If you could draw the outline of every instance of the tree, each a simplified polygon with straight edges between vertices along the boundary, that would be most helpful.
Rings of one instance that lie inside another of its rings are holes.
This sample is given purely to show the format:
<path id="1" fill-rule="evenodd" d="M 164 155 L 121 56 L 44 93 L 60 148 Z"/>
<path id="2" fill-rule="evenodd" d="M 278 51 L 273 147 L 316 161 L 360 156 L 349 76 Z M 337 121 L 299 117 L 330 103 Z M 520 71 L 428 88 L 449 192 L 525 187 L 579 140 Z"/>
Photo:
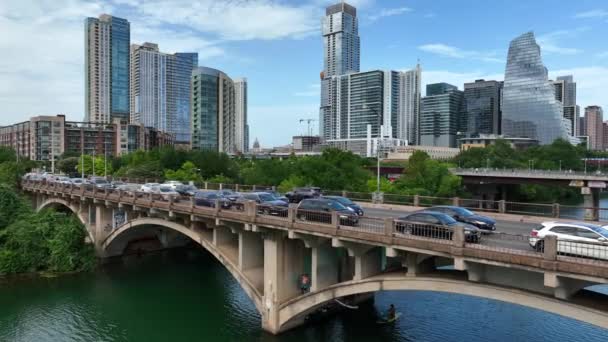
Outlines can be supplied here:
<path id="1" fill-rule="evenodd" d="M 408 165 L 400 179 L 395 182 L 395 186 L 399 192 L 412 195 L 416 194 L 433 196 L 450 197 L 455 196 L 462 192 L 461 182 L 461 178 L 450 173 L 447 164 L 431 159 L 424 151 L 415 151 L 408 161 Z"/>
<path id="2" fill-rule="evenodd" d="M 196 183 L 200 184 L 203 180 L 198 169 L 191 161 L 187 161 L 177 170 L 166 170 L 164 174 L 165 175 L 165 179 L 170 180 L 176 180 L 184 182 L 192 181 Z"/>
<path id="3" fill-rule="evenodd" d="M 67 157 L 69 158 L 62 159 L 58 161 L 57 165 L 57 169 L 64 174 L 70 175 L 78 171 L 78 166 L 80 162 L 80 157 Z"/>

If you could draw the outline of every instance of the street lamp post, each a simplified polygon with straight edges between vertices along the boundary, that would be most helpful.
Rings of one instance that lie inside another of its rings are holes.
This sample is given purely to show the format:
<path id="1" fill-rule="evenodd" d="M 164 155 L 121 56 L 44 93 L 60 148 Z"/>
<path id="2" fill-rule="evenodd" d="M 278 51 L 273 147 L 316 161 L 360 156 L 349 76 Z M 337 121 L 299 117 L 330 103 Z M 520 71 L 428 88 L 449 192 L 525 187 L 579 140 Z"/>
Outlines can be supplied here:
<path id="1" fill-rule="evenodd" d="M 559 160 L 559 170 L 561 173 L 562 169 L 562 162 L 563 161 Z"/>

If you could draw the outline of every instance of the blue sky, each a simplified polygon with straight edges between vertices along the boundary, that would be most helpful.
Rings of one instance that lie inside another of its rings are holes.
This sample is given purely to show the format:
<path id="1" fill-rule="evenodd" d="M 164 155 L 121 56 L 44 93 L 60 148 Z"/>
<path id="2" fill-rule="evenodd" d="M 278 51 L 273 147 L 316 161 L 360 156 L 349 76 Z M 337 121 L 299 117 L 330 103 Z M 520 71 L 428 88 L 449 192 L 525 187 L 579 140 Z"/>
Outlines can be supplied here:
<path id="1" fill-rule="evenodd" d="M 148 0 L 110 0 L 106 1 L 66 0 L 58 1 L 2 0 L 0 7 L 0 126 L 24 120 L 31 116 L 65 113 L 70 120 L 82 120 L 84 107 L 83 22 L 85 17 L 107 13 L 126 18 L 131 22 L 132 43 L 155 42 L 166 52 L 200 52 L 199 64 L 220 69 L 232 77 L 247 77 L 249 82 L 249 117 L 251 144 L 256 136 L 264 147 L 289 143 L 292 135 L 305 132 L 307 124 L 299 124 L 299 118 L 318 118 L 319 74 L 322 68 L 322 42 L 320 34 L 320 19 L 330 1 L 320 0 L 295 1 L 279 0 Z M 357 0 L 349 2 L 358 7 L 361 42 L 361 69 L 409 69 L 421 59 L 423 84 L 444 81 L 462 87 L 464 82 L 480 78 L 502 80 L 509 41 L 521 33 L 533 30 L 541 46 L 543 58 L 551 77 L 572 73 L 578 83 L 579 106 L 598 104 L 608 108 L 608 44 L 608 2 L 599 0 L 560 1 L 554 0 L 433 0 Z"/>

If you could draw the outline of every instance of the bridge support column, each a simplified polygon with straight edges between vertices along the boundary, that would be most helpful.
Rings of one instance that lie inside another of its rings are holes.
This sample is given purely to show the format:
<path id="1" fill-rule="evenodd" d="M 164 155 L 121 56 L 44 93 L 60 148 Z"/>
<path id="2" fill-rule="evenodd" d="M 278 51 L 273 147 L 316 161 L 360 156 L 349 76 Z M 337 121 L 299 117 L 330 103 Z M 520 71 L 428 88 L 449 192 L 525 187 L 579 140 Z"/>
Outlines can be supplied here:
<path id="1" fill-rule="evenodd" d="M 584 218 L 586 220 L 595 221 L 599 221 L 599 203 L 600 198 L 599 193 L 600 188 L 590 188 L 586 187 L 581 189 L 583 193 L 583 197 L 584 201 L 583 206 L 586 208 Z"/>
<path id="2" fill-rule="evenodd" d="M 213 230 L 213 244 L 217 247 L 228 244 L 232 241 L 233 237 L 232 238 L 232 233 L 228 227 L 218 226 L 216 226 Z"/>
<path id="3" fill-rule="evenodd" d="M 434 268 L 434 257 L 429 255 L 425 255 L 417 253 L 411 252 L 407 252 L 405 259 L 405 265 L 407 268 L 406 276 L 414 277 L 421 274 L 431 272 Z"/>
<path id="4" fill-rule="evenodd" d="M 578 279 L 575 279 L 558 276 L 555 272 L 545 272 L 544 277 L 544 286 L 554 289 L 554 296 L 559 299 L 565 300 L 569 300 L 575 293 L 584 288 L 588 286 L 594 285 L 594 283 Z"/>
<path id="5" fill-rule="evenodd" d="M 338 257 L 336 249 L 332 248 L 331 244 L 327 241 L 312 248 L 312 258 L 311 291 L 313 292 L 337 283 L 339 278 Z"/>
<path id="6" fill-rule="evenodd" d="M 104 205 L 98 204 L 100 205 L 96 205 L 92 208 L 95 212 L 94 219 L 95 217 L 95 225 L 90 228 L 94 229 L 93 235 L 95 239 L 95 247 L 97 251 L 98 255 L 103 256 L 102 245 L 103 240 L 109 235 L 112 229 L 112 209 L 108 208 Z"/>
<path id="7" fill-rule="evenodd" d="M 262 268 L 264 265 L 264 244 L 260 237 L 260 234 L 246 231 L 239 231 L 239 258 L 238 260 L 239 268 L 243 271 L 254 268 Z"/>
<path id="8" fill-rule="evenodd" d="M 279 319 L 279 307 L 282 302 L 300 295 L 300 290 L 297 282 L 299 275 L 304 271 L 304 258 L 305 248 L 302 242 L 298 240 L 288 240 L 282 232 L 269 232 L 265 233 L 264 244 L 264 290 L 263 301 L 262 324 L 263 329 L 274 334 L 278 334 L 281 330 Z"/>

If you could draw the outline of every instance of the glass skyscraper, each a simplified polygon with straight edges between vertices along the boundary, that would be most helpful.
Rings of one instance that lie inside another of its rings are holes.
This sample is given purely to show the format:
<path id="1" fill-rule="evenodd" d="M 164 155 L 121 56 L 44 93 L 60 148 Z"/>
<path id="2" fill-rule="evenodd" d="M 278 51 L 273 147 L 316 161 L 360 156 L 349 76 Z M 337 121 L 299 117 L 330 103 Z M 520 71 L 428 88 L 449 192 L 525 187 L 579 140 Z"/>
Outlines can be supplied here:
<path id="1" fill-rule="evenodd" d="M 130 23 L 125 19 L 104 14 L 97 18 L 86 18 L 85 24 L 85 121 L 109 123 L 115 118 L 129 120 L 130 62 Z"/>
<path id="2" fill-rule="evenodd" d="M 464 127 L 467 135 L 474 136 L 481 134 L 500 134 L 501 114 L 501 108 L 500 106 L 503 82 L 493 81 L 477 80 L 474 82 L 464 84 L 465 113 L 466 112 Z"/>
<path id="3" fill-rule="evenodd" d="M 570 141 L 569 122 L 563 116 L 562 104 L 555 97 L 555 89 L 552 82 L 548 80 L 548 72 L 542 62 L 540 48 L 535 39 L 533 32 L 528 32 L 514 39 L 510 44 L 506 68 L 503 95 L 502 128 L 502 134 L 508 136 L 529 138 L 538 140 L 542 144 L 549 144 L 559 137 Z"/>
<path id="4" fill-rule="evenodd" d="M 238 102 L 236 98 L 235 82 L 222 71 L 205 67 L 197 67 L 192 72 L 191 104 L 192 112 L 191 124 L 192 134 L 191 149 L 200 150 L 212 150 L 234 154 L 243 152 L 240 146 L 239 136 L 248 135 L 246 117 L 239 120 L 236 116 L 236 106 Z"/>
<path id="5" fill-rule="evenodd" d="M 323 49 L 324 68 L 321 74 L 321 98 L 319 127 L 321 136 L 326 139 L 330 138 L 331 134 L 330 130 L 331 120 L 330 95 L 331 77 L 360 71 L 360 39 L 358 33 L 358 21 L 356 12 L 356 8 L 346 3 L 342 2 L 326 8 L 326 14 L 322 22 L 322 30 L 324 50 Z"/>
<path id="6" fill-rule="evenodd" d="M 168 54 L 160 52 L 156 43 L 144 43 L 143 45 L 131 45 L 131 77 L 130 110 L 131 121 L 143 124 L 147 127 L 152 127 L 175 135 L 175 143 L 185 145 L 190 143 L 190 81 L 192 70 L 198 65 L 198 53 L 182 53 Z"/>
<path id="7" fill-rule="evenodd" d="M 419 63 L 415 69 L 410 70 L 400 73 L 400 82 L 399 87 L 400 91 L 399 102 L 399 113 L 396 122 L 396 136 L 398 139 L 407 140 L 409 145 L 418 144 L 419 138 L 419 118 L 420 110 L 421 88 L 421 69 Z"/>
<path id="8" fill-rule="evenodd" d="M 428 84 L 426 90 L 426 96 L 421 101 L 420 124 L 420 145 L 427 146 L 456 147 L 458 131 L 462 131 L 464 111 L 464 95 L 457 87 L 446 83 Z"/>

